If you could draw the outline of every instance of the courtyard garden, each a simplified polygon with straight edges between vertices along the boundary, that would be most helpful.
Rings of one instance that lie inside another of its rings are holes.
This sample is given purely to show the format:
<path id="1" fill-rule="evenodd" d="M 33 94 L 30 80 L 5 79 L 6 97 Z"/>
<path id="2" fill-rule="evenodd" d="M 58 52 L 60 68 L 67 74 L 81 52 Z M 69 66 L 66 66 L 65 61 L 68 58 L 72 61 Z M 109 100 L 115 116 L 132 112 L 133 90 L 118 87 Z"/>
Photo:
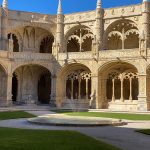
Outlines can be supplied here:
<path id="1" fill-rule="evenodd" d="M 36 117 L 32 114 L 28 113 L 24 111 L 3 111 L 5 112 L 0 112 L 0 120 L 16 119 L 21 118 L 29 118 Z"/>
<path id="2" fill-rule="evenodd" d="M 22 129 L 4 128 L 0 128 L 0 149 L 5 150 L 94 150 L 119 150 L 119 149 L 115 147 L 87 136 L 74 131 L 58 131 L 38 130 L 32 130 Z"/>
<path id="3" fill-rule="evenodd" d="M 42 130 L 24 129 L 10 128 L 0 127 L 0 149 L 5 150 L 85 150 L 83 149 L 90 150 L 94 150 L 92 149 L 99 150 L 120 150 L 120 149 L 113 146 L 105 143 L 101 141 L 95 139 L 91 137 L 87 136 L 75 131 L 56 131 Z M 35 117 L 35 116 L 29 113 L 22 111 L 7 111 L 3 112 L 0 112 L 0 120 L 18 119 L 21 118 L 30 118 Z"/>
<path id="4" fill-rule="evenodd" d="M 91 136 L 83 135 L 87 132 L 83 132 L 79 133 L 78 131 L 73 131 L 69 130 L 69 132 L 67 128 L 64 128 L 64 130 L 56 130 L 56 128 L 48 130 L 47 128 L 35 129 L 33 124 L 31 129 L 23 129 L 25 128 L 20 129 L 15 126 L 11 126 L 11 123 L 6 129 L 6 126 L 1 126 L 0 129 L 0 149 L 5 150 L 85 150 L 94 150 L 92 149 L 99 150 L 122 150 L 118 148 L 109 144 L 102 141 L 103 138 L 97 138 L 100 140 L 98 140 L 90 135 Z M 138 120 L 143 121 L 150 121 L 150 114 L 121 113 L 101 112 L 74 112 L 63 110 L 58 110 L 54 112 L 71 116 L 97 117 L 108 118 L 120 119 L 124 119 L 136 121 Z M 37 116 L 24 111 L 6 111 L 4 112 L 0 112 L 0 122 L 2 121 L 7 122 L 7 120 L 11 119 L 32 118 Z M 145 134 L 145 136 L 149 137 L 150 133 L 150 129 L 142 129 L 138 130 L 133 130 L 140 133 Z M 118 128 L 114 128 L 115 131 Z M 98 131 L 102 131 L 100 128 Z M 108 129 L 110 129 L 109 126 Z"/>
<path id="5" fill-rule="evenodd" d="M 55 112 L 60 113 L 61 113 L 72 116 L 77 116 L 92 117 L 97 117 L 110 118 L 119 119 L 132 120 L 137 121 L 135 120 L 148 121 L 150 120 L 150 114 L 136 114 L 122 113 L 118 113 L 102 112 L 72 112 L 64 110 L 58 110 Z"/>

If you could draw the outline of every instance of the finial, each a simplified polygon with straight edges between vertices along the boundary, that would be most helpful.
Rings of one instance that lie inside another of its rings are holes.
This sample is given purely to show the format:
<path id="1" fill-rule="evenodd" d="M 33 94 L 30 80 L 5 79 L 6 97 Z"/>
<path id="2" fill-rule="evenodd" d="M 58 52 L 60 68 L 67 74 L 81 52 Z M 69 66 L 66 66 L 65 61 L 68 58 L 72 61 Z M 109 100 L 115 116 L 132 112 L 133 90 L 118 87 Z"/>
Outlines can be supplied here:
<path id="1" fill-rule="evenodd" d="M 57 14 L 62 14 L 62 0 L 59 0 L 58 9 Z"/>
<path id="2" fill-rule="evenodd" d="M 8 7 L 8 0 L 3 0 L 2 5 L 2 7 L 7 9 Z"/>
<path id="3" fill-rule="evenodd" d="M 102 0 L 97 0 L 97 8 L 101 8 L 102 4 Z"/>

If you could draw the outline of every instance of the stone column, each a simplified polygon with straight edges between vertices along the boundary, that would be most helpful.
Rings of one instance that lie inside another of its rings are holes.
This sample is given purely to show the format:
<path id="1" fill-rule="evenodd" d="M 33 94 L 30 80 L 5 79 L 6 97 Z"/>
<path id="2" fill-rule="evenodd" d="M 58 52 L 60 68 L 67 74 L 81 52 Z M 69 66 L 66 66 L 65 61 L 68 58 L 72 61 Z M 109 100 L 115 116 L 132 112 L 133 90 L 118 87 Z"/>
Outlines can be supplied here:
<path id="1" fill-rule="evenodd" d="M 81 79 L 79 79 L 78 82 L 79 83 L 78 92 L 79 92 L 78 97 L 79 101 L 81 98 Z"/>
<path id="2" fill-rule="evenodd" d="M 8 20 L 8 7 L 4 5 L 2 5 L 2 10 L 1 8 L 2 13 L 1 20 L 1 49 L 4 50 L 8 50 L 8 39 L 7 34 Z"/>
<path id="3" fill-rule="evenodd" d="M 124 98 L 123 93 L 124 95 L 123 91 L 123 87 L 124 79 L 122 78 L 120 79 L 121 83 L 121 99 L 120 97 L 121 102 L 124 102 Z"/>
<path id="4" fill-rule="evenodd" d="M 71 99 L 73 99 L 74 87 L 74 81 L 75 80 L 71 79 Z"/>
<path id="5" fill-rule="evenodd" d="M 91 77 L 91 91 L 94 95 L 94 97 L 93 95 L 94 99 L 92 103 L 93 108 L 99 109 L 99 105 L 98 94 L 98 74 L 92 74 Z"/>
<path id="6" fill-rule="evenodd" d="M 88 79 L 86 79 L 86 100 L 88 100 Z"/>
<path id="7" fill-rule="evenodd" d="M 142 27 L 145 35 L 146 43 L 146 48 L 149 48 L 150 46 L 150 21 L 149 23 L 150 17 L 150 2 L 148 0 L 144 0 L 142 4 Z"/>
<path id="8" fill-rule="evenodd" d="M 50 101 L 50 105 L 52 106 L 56 106 L 56 78 L 57 78 L 55 74 L 53 75 L 51 75 L 51 94 L 50 98 L 51 96 Z"/>
<path id="9" fill-rule="evenodd" d="M 99 51 L 102 49 L 103 45 L 102 46 L 103 42 L 103 39 L 104 27 L 103 23 L 104 11 L 102 7 L 101 1 L 98 0 L 97 2 L 96 13 L 95 21 L 96 19 L 95 24 L 95 29 L 94 27 L 95 33 L 95 39 L 96 37 L 95 42 L 95 49 L 94 47 L 93 52 L 96 58 L 97 56 L 97 59 L 99 55 Z"/>
<path id="10" fill-rule="evenodd" d="M 64 38 L 64 16 L 62 10 L 62 4 L 61 0 L 59 0 L 58 8 L 57 15 L 57 24 L 56 39 L 56 44 L 59 44 L 59 52 L 57 53 L 62 52 L 63 52 Z"/>
<path id="11" fill-rule="evenodd" d="M 112 102 L 115 102 L 115 79 L 112 79 Z"/>
<path id="12" fill-rule="evenodd" d="M 21 82 L 20 84 L 21 81 L 20 74 L 17 74 L 18 87 L 17 94 L 17 100 L 16 98 L 17 102 L 20 102 L 21 98 Z"/>
<path id="13" fill-rule="evenodd" d="M 122 50 L 126 49 L 125 48 L 125 36 L 124 38 L 125 34 L 124 28 L 123 27 L 122 34 Z"/>
<path id="14" fill-rule="evenodd" d="M 56 90 L 57 88 L 56 93 L 56 105 L 58 108 L 62 108 L 61 107 L 63 103 L 65 99 L 66 101 L 66 89 L 65 91 L 66 87 L 65 89 L 66 85 L 66 79 L 65 81 L 64 77 L 59 76 L 59 78 L 57 75 L 56 82 Z"/>
<path id="15" fill-rule="evenodd" d="M 8 75 L 7 78 L 7 105 L 10 105 L 12 102 L 12 78 L 13 76 L 12 75 Z"/>
<path id="16" fill-rule="evenodd" d="M 21 68 L 20 81 L 19 79 L 20 83 L 19 89 L 20 91 L 20 100 L 18 101 L 23 102 L 24 102 L 23 99 L 23 80 L 24 82 L 23 73 L 23 68 Z"/>
<path id="17" fill-rule="evenodd" d="M 129 100 L 132 102 L 133 101 L 132 96 L 132 78 L 129 78 L 130 86 L 130 93 Z"/>
<path id="18" fill-rule="evenodd" d="M 148 107 L 147 109 L 147 100 L 146 85 L 146 81 L 147 75 L 145 74 L 139 74 L 139 89 L 138 104 L 138 110 L 141 111 L 147 111 Z"/>

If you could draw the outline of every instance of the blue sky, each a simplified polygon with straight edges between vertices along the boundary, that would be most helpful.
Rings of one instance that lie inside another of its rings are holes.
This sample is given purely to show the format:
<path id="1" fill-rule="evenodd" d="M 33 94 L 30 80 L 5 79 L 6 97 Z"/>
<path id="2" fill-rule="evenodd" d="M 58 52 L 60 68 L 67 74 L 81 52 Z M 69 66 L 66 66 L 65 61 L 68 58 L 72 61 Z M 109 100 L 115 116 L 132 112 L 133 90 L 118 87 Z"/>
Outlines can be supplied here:
<path id="1" fill-rule="evenodd" d="M 8 0 L 9 2 L 9 9 L 18 10 L 33 12 L 36 12 L 50 14 L 56 14 L 57 8 L 58 0 Z M 62 0 L 63 2 L 63 12 L 66 13 L 77 12 L 90 10 L 94 10 L 96 6 L 95 7 L 96 3 L 97 0 Z M 119 6 L 126 5 L 141 3 L 143 1 L 141 0 L 103 0 L 103 7 L 106 8 Z M 1 4 L 2 2 L 2 0 L 0 0 Z"/>

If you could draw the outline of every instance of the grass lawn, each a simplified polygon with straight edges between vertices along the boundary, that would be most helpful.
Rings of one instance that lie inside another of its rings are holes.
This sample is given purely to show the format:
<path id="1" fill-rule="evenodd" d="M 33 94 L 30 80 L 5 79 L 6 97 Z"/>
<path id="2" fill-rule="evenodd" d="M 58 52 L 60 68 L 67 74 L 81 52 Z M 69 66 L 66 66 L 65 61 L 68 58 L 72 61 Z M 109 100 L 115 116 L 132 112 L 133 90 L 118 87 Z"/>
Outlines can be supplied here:
<path id="1" fill-rule="evenodd" d="M 150 129 L 143 129 L 139 130 L 135 130 L 138 132 L 148 135 L 150 135 Z"/>
<path id="2" fill-rule="evenodd" d="M 0 149 L 5 150 L 120 150 L 120 149 L 104 143 L 87 136 L 84 135 L 74 131 L 56 131 L 40 130 L 36 130 L 18 129 L 4 128 L 0 128 Z"/>
<path id="3" fill-rule="evenodd" d="M 21 118 L 28 118 L 35 117 L 35 116 L 26 112 L 22 111 L 8 111 L 4 112 L 0 112 L 0 120 L 14 119 Z"/>
<path id="4" fill-rule="evenodd" d="M 112 118 L 120 119 L 135 120 L 150 120 L 150 114 L 136 114 L 120 113 L 115 113 L 99 112 L 69 112 L 65 111 L 61 110 L 63 111 L 59 110 L 61 111 L 57 111 L 55 112 L 62 113 L 63 113 L 67 115 L 75 116 L 79 116 L 92 117 L 97 117 Z"/>

